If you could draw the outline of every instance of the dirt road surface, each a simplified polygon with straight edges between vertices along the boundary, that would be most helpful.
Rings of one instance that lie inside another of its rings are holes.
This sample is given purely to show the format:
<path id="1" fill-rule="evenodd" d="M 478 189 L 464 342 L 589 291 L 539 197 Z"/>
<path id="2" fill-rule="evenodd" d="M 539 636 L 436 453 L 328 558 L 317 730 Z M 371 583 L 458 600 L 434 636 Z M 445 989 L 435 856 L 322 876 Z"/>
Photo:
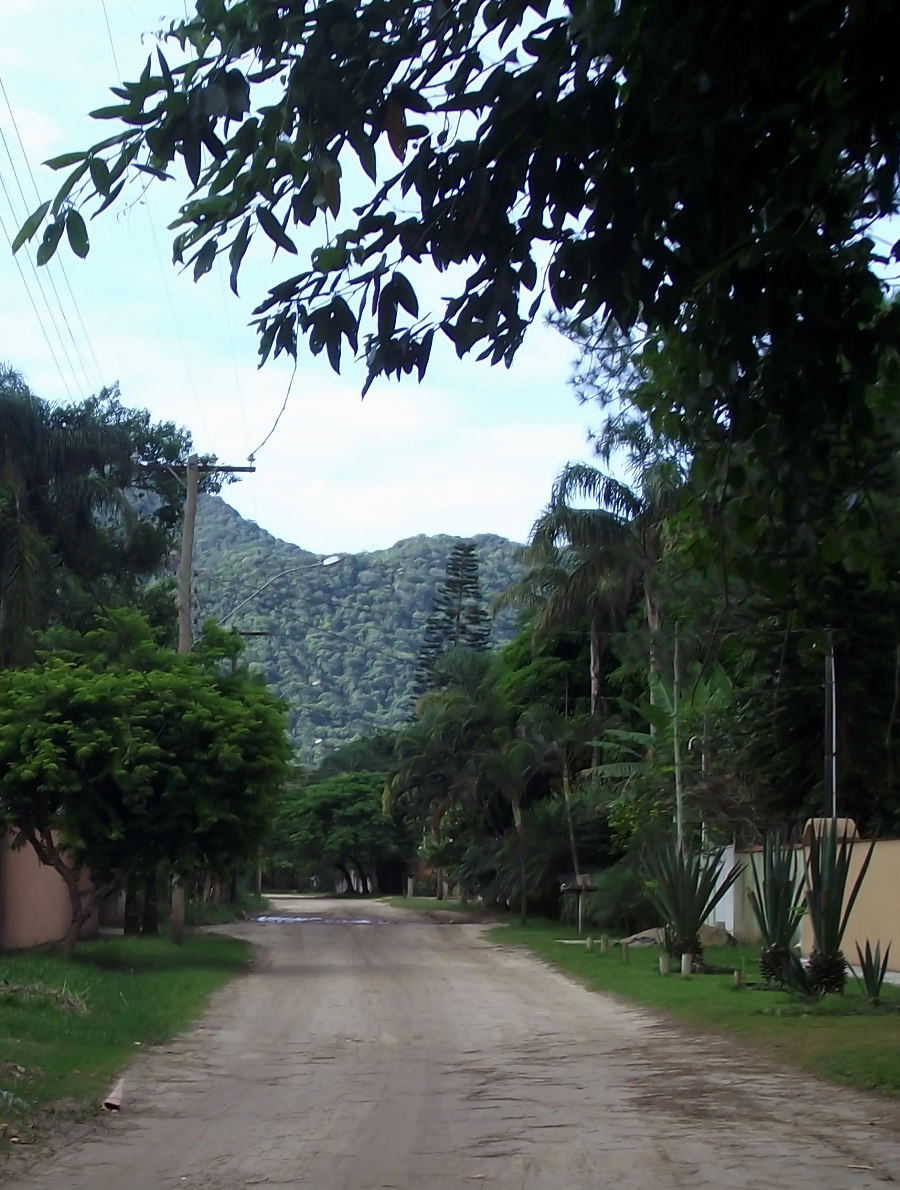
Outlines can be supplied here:
<path id="1" fill-rule="evenodd" d="M 104 1118 L 93 1133 L 5 1183 L 5 1190 L 295 1190 L 460 1190 L 471 1186 L 494 1190 L 666 1190 L 711 1187 L 721 1190 L 836 1190 L 881 1186 L 900 1178 L 900 1114 L 897 1107 L 757 1064 L 723 1040 L 693 1037 L 577 986 L 524 953 L 488 943 L 476 925 L 442 924 L 379 906 L 311 901 L 281 905 L 272 912 L 312 915 L 326 920 L 235 927 L 260 948 L 256 968 L 217 995 L 201 1025 L 172 1045 L 141 1057 L 128 1074 L 122 1114 Z M 348 924 L 353 916 L 378 917 L 372 924 Z"/>

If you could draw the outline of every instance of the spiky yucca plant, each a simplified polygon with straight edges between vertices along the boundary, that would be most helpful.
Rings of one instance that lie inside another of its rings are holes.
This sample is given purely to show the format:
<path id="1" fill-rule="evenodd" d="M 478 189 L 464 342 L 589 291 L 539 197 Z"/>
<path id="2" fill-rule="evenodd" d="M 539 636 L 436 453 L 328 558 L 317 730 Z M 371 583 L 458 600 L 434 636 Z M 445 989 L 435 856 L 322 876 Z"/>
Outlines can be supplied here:
<path id="1" fill-rule="evenodd" d="M 719 882 L 724 864 L 725 847 L 706 853 L 687 851 L 681 852 L 674 843 L 644 859 L 644 873 L 648 894 L 662 917 L 670 939 L 673 956 L 679 960 L 684 953 L 690 953 L 694 964 L 702 965 L 703 951 L 699 936 L 700 929 L 718 903 L 740 875 L 741 868 L 737 865 Z"/>
<path id="2" fill-rule="evenodd" d="M 782 972 L 792 957 L 792 944 L 800 921 L 805 911 L 801 875 L 794 846 L 778 832 L 767 832 L 763 848 L 762 881 L 755 865 L 751 868 L 755 887 L 749 892 L 750 901 L 762 938 L 760 969 L 764 983 L 778 987 L 782 981 Z"/>
<path id="3" fill-rule="evenodd" d="M 872 843 L 849 893 L 847 892 L 852 856 L 852 844 L 844 834 L 839 837 L 837 822 L 828 822 L 819 836 L 814 829 L 811 836 L 807 869 L 807 885 L 806 900 L 814 937 L 814 944 L 809 963 L 810 983 L 823 994 L 843 993 L 846 981 L 847 963 L 842 951 L 842 942 L 849 918 L 869 866 L 874 847 Z"/>
<path id="4" fill-rule="evenodd" d="M 876 1008 L 880 1002 L 881 992 L 887 970 L 891 947 L 890 943 L 882 956 L 879 941 L 873 954 L 870 941 L 867 939 L 864 953 L 857 943 L 857 951 L 861 972 L 861 978 L 857 975 L 857 980 L 864 990 L 871 1005 Z"/>

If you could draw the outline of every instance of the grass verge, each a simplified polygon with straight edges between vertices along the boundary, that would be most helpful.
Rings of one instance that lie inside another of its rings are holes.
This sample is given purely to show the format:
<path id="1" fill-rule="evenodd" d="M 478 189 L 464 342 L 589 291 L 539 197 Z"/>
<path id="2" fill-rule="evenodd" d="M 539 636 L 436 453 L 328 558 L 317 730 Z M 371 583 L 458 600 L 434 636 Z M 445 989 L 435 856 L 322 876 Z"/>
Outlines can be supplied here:
<path id="1" fill-rule="evenodd" d="M 698 975 L 683 980 L 679 974 L 659 975 L 657 948 L 631 948 L 629 964 L 623 964 L 617 947 L 608 956 L 558 941 L 575 937 L 574 931 L 554 922 L 537 922 L 524 928 L 514 924 L 494 928 L 488 936 L 499 944 L 525 946 L 541 958 L 583 982 L 586 987 L 638 1003 L 701 1029 L 731 1035 L 750 1047 L 763 1050 L 774 1059 L 855 1088 L 900 1098 L 900 1011 L 900 988 L 884 986 L 885 1011 L 871 1010 L 851 975 L 845 995 L 813 1005 L 800 1004 L 787 994 L 745 987 L 735 990 L 732 975 Z M 709 949 L 706 954 L 709 964 L 743 969 L 746 982 L 758 979 L 756 948 Z"/>
<path id="2" fill-rule="evenodd" d="M 463 902 L 451 899 L 438 900 L 435 896 L 388 896 L 379 899 L 393 907 L 423 912 L 433 912 L 437 911 L 466 913 L 478 916 L 497 917 L 497 911 L 485 910 L 483 906 L 475 901 Z"/>
<path id="3" fill-rule="evenodd" d="M 249 947 L 237 939 L 218 937 L 189 937 L 181 948 L 164 938 L 117 938 L 79 944 L 72 959 L 53 953 L 22 952 L 0 956 L 0 1048 L 0 1123 L 12 1135 L 17 1123 L 55 1108 L 73 1115 L 95 1106 L 137 1047 L 164 1043 L 199 1015 L 209 994 L 248 963 Z M 14 986 L 64 990 L 63 997 L 12 991 Z"/>

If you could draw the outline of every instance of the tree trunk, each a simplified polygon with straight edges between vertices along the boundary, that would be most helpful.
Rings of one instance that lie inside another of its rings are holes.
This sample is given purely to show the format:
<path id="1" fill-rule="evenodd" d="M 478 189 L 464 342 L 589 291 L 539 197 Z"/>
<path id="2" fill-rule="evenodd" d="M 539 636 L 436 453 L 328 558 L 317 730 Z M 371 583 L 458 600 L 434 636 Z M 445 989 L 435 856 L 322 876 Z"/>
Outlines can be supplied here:
<path id="1" fill-rule="evenodd" d="M 437 881 L 437 899 L 441 902 L 444 898 L 444 871 L 442 866 L 440 866 L 436 869 Z"/>
<path id="2" fill-rule="evenodd" d="M 513 815 L 517 833 L 519 849 L 521 890 L 520 891 L 520 922 L 523 926 L 527 925 L 527 868 L 526 847 L 522 816 L 521 805 L 518 801 L 514 801 L 512 805 Z"/>
<path id="3" fill-rule="evenodd" d="M 335 863 L 335 868 L 340 872 L 344 879 L 346 886 L 346 892 L 349 894 L 353 894 L 355 890 L 354 890 L 352 878 L 348 868 L 342 863 Z"/>
<path id="4" fill-rule="evenodd" d="M 661 612 L 656 598 L 645 579 L 644 590 L 645 617 L 650 636 L 649 653 L 649 669 L 651 674 L 660 675 L 660 665 L 657 644 L 657 636 L 661 627 Z M 650 696 L 651 704 L 653 701 L 653 693 L 651 688 Z"/>
<path id="5" fill-rule="evenodd" d="M 140 934 L 141 918 L 137 877 L 133 873 L 126 884 L 124 914 L 124 935 L 129 936 Z"/>
<path id="6" fill-rule="evenodd" d="M 235 863 L 231 875 L 229 893 L 229 902 L 233 905 L 238 902 L 239 895 L 240 867 L 239 863 Z"/>
<path id="7" fill-rule="evenodd" d="M 146 935 L 157 935 L 159 931 L 157 885 L 157 874 L 155 868 L 147 876 L 144 887 L 144 899 L 142 933 Z"/>
<path id="8" fill-rule="evenodd" d="M 568 757 L 564 752 L 563 761 L 563 790 L 568 832 L 571 852 L 574 872 L 577 881 L 580 877 L 580 872 L 571 807 L 571 789 L 569 763 Z"/>
<path id="9" fill-rule="evenodd" d="M 596 617 L 591 617 L 590 627 L 590 711 L 596 733 L 599 735 L 602 700 L 602 638 L 599 624 Z M 598 746 L 595 744 L 592 750 L 592 767 L 597 768 L 600 762 Z"/>

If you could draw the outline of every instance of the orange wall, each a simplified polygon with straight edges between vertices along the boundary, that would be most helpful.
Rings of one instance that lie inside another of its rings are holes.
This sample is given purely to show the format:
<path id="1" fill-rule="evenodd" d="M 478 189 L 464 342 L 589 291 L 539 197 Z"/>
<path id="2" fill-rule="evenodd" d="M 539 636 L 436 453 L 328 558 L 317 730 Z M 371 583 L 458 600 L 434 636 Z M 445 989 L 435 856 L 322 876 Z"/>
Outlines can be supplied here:
<path id="1" fill-rule="evenodd" d="M 61 940 L 69 925 L 71 914 L 68 892 L 62 877 L 52 868 L 41 864 L 30 844 L 14 851 L 11 845 L 13 836 L 8 835 L 0 843 L 0 949 L 23 949 Z M 95 935 L 97 931 L 96 919 L 91 919 L 80 933 L 82 937 Z"/>
<path id="2" fill-rule="evenodd" d="M 879 941 L 883 955 L 888 944 L 892 944 L 889 966 L 892 971 L 900 971 L 900 840 L 880 840 L 875 843 L 871 861 L 849 920 L 843 943 L 843 952 L 849 963 L 858 964 L 857 943 L 864 952 L 867 939 L 871 942 L 873 949 Z M 864 841 L 855 841 L 852 845 L 851 867 L 848 885 L 851 890 L 872 843 Z M 802 954 L 810 953 L 813 939 L 808 917 L 804 917 L 802 925 Z"/>

